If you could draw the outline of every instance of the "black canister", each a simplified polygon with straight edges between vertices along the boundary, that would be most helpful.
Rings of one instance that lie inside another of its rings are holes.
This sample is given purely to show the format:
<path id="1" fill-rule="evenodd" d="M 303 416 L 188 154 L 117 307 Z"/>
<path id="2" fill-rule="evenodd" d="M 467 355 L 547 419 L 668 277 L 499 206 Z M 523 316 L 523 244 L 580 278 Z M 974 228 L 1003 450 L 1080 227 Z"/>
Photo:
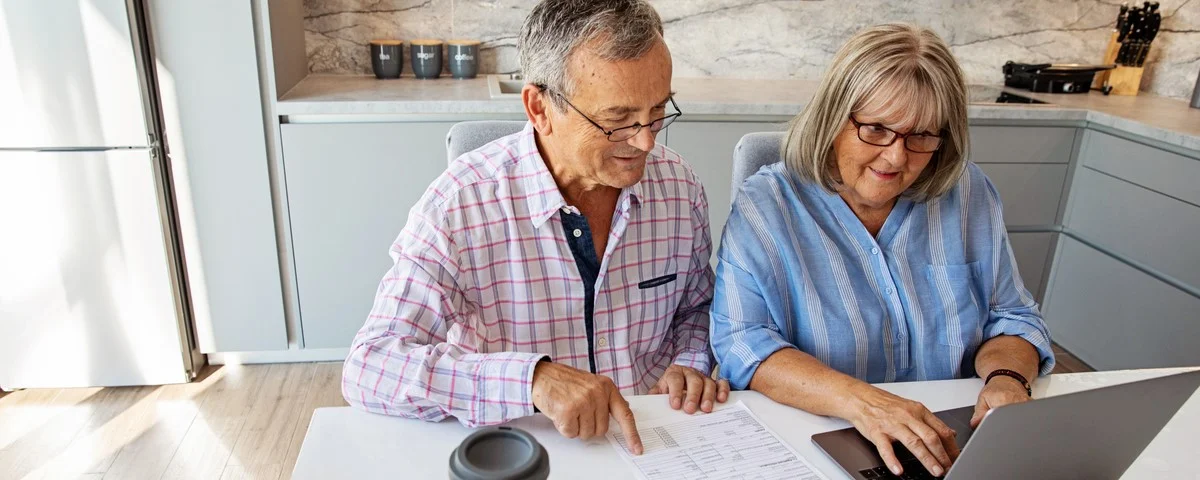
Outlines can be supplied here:
<path id="1" fill-rule="evenodd" d="M 467 436 L 451 454 L 449 461 L 449 479 L 454 480 L 543 480 L 548 478 L 550 469 L 548 455 L 543 446 L 530 434 L 522 430 L 510 427 L 491 427 L 478 430 Z"/>

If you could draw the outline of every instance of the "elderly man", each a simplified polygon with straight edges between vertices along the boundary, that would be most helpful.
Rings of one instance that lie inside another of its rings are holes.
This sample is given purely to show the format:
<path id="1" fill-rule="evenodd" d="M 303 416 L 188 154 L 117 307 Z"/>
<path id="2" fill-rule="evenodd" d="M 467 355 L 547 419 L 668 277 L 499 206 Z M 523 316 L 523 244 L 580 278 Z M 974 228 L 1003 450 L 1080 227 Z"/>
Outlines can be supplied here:
<path id="1" fill-rule="evenodd" d="M 499 139 L 456 160 L 425 192 L 390 251 L 395 263 L 382 280 L 370 315 L 355 339 L 344 369 L 343 392 L 348 402 L 372 412 L 436 421 L 452 415 L 468 426 L 494 424 L 541 412 L 567 437 L 589 438 L 605 435 L 612 414 L 635 453 L 642 451 L 632 414 L 622 395 L 666 393 L 672 408 L 707 412 L 728 398 L 728 383 L 711 380 L 707 314 L 712 296 L 711 246 L 705 193 L 697 177 L 677 154 L 654 142 L 656 135 L 679 115 L 670 91 L 672 65 L 658 14 L 644 0 L 545 0 L 536 6 L 526 21 L 519 42 L 521 66 L 527 82 L 521 96 L 529 121 L 523 132 Z"/>

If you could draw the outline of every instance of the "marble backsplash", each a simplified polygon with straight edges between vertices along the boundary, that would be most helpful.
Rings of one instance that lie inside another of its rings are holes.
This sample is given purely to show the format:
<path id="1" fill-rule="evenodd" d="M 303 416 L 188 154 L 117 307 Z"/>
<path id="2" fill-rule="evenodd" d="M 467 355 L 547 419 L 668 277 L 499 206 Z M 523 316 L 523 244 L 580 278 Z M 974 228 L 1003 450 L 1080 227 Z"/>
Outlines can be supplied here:
<path id="1" fill-rule="evenodd" d="M 1002 84 L 1001 66 L 1005 61 L 1073 63 L 1098 63 L 1114 23 L 1120 2 L 1110 0 L 651 0 L 663 18 L 666 38 L 675 62 L 676 77 L 790 78 L 818 80 L 839 46 L 859 28 L 889 21 L 906 21 L 930 26 L 950 44 L 971 83 Z M 507 73 L 519 70 L 515 38 L 534 0 L 304 0 L 305 13 L 304 28 L 311 73 L 364 74 L 371 72 L 367 43 L 372 39 L 469 38 L 481 40 L 481 73 Z M 1200 66 L 1200 0 L 1162 0 L 1163 24 L 1148 58 L 1142 86 L 1143 90 L 1180 99 L 1190 97 Z"/>

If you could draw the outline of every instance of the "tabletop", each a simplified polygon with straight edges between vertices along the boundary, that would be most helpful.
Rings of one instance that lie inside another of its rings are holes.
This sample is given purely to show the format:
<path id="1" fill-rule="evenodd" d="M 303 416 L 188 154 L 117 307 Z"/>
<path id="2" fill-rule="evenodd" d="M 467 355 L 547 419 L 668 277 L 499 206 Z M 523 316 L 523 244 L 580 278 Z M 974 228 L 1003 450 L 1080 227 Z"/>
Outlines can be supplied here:
<path id="1" fill-rule="evenodd" d="M 293 472 L 293 479 L 354 478 L 358 479 L 447 478 L 449 455 L 472 430 L 452 420 L 435 423 L 371 414 L 349 407 L 316 409 Z M 546 449 L 551 461 L 551 478 L 590 479 L 635 478 L 634 473 L 605 438 L 583 441 L 561 437 L 546 417 L 537 415 L 516 420 L 508 424 L 531 432 Z M 1200 429 L 1200 393 L 1194 394 L 1130 467 L 1123 478 L 1200 478 L 1192 458 L 1200 449 L 1200 440 L 1193 434 Z M 740 401 L 813 466 L 832 480 L 848 477 L 810 441 L 813 434 L 850 426 L 843 420 L 814 415 L 774 402 L 757 392 L 733 392 L 726 406 Z M 934 411 L 973 405 L 983 382 L 977 378 L 958 380 L 877 384 L 881 388 L 901 396 L 919 401 Z M 1034 386 L 1034 398 L 1042 398 L 1188 371 L 1196 368 L 1182 368 L 1060 374 L 1039 379 Z M 635 416 L 686 415 L 671 411 L 663 394 L 627 397 Z"/>

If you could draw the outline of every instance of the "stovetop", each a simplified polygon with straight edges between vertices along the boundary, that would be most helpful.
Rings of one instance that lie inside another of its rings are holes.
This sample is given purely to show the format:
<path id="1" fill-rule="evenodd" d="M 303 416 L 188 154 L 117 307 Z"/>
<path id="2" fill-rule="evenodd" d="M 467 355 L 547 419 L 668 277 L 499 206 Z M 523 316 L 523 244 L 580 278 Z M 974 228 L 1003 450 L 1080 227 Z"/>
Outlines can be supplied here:
<path id="1" fill-rule="evenodd" d="M 1002 87 L 986 85 L 968 85 L 968 100 L 970 104 L 1036 104 L 1049 105 L 1049 103 L 1029 97 L 1005 91 Z"/>

